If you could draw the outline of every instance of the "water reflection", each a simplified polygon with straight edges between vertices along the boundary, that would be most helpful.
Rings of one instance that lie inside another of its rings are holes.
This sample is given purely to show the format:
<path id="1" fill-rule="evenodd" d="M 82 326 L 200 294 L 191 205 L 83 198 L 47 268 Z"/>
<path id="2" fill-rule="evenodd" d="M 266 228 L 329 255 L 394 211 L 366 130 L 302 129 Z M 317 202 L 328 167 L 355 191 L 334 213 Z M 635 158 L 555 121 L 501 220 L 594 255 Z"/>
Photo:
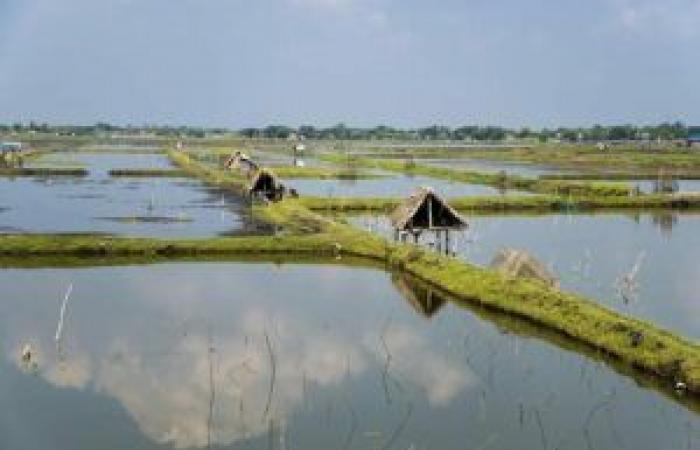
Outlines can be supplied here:
<path id="1" fill-rule="evenodd" d="M 101 448 L 192 448 L 249 446 L 253 448 L 473 448 L 540 449 L 546 440 L 548 448 L 604 448 L 681 448 L 688 440 L 694 446 L 696 414 L 661 396 L 639 388 L 629 379 L 588 358 L 530 338 L 506 322 L 497 324 L 451 306 L 439 294 L 412 280 L 365 269 L 335 267 L 226 264 L 171 264 L 162 266 L 51 270 L 7 270 L 0 273 L 0 283 L 7 288 L 0 306 L 0 335 L 7 357 L 1 365 L 0 389 L 5 403 L 0 412 L 0 443 L 4 448 L 61 450 L 91 448 L 81 429 L 96 429 Z M 63 353 L 56 353 L 54 338 L 63 292 L 70 281 L 76 286 L 65 321 Z M 37 375 L 21 375 L 18 349 L 29 340 L 37 351 Z M 68 423 L 56 418 L 60 411 L 71 411 Z M 117 439 L 110 430 L 124 430 Z M 30 422 L 32 427 L 9 425 Z M 405 297 L 391 287 L 399 285 Z M 56 434 L 59 425 L 67 428 Z"/>
<path id="2" fill-rule="evenodd" d="M 451 251 L 458 257 L 486 267 L 504 247 L 519 250 L 532 254 L 551 273 L 559 279 L 562 290 L 581 293 L 621 312 L 647 319 L 692 338 L 700 337 L 700 324 L 697 313 L 700 306 L 697 296 L 700 285 L 697 261 L 700 257 L 700 237 L 697 232 L 700 216 L 695 214 L 681 214 L 671 211 L 658 211 L 649 213 L 623 214 L 556 214 L 537 216 L 510 216 L 472 217 L 468 219 L 470 227 L 467 232 L 453 235 Z M 368 216 L 351 218 L 351 222 L 363 228 L 388 237 L 393 236 L 389 221 L 383 217 Z"/>
<path id="3" fill-rule="evenodd" d="M 156 237 L 200 237 L 224 234 L 266 234 L 272 231 L 253 217 L 250 208 L 244 201 L 223 190 L 204 186 L 200 181 L 164 178 L 114 179 L 106 173 L 112 168 L 166 168 L 171 165 L 166 156 L 161 154 L 128 155 L 108 154 L 68 154 L 61 153 L 39 158 L 36 162 L 50 166 L 62 163 L 71 166 L 84 163 L 91 173 L 87 177 L 35 178 L 0 179 L 0 206 L 7 209 L 0 217 L 0 233 L 104 233 Z"/>

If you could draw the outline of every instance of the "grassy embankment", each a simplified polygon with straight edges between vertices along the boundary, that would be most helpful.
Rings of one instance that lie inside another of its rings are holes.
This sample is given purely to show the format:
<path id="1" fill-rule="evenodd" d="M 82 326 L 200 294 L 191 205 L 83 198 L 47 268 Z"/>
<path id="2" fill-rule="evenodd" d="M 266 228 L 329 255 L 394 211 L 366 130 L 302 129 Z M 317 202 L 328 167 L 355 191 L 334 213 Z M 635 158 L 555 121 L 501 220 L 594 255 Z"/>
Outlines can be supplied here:
<path id="1" fill-rule="evenodd" d="M 361 258 L 410 275 L 463 301 L 529 321 L 619 360 L 623 363 L 659 377 L 669 385 L 679 381 L 685 382 L 690 391 L 700 393 L 700 346 L 646 322 L 625 316 L 607 309 L 593 301 L 580 296 L 554 290 L 535 280 L 508 278 L 496 272 L 481 268 L 410 245 L 397 245 L 373 235 L 333 221 L 312 212 L 304 206 L 303 200 L 288 200 L 268 206 L 255 206 L 256 212 L 285 229 L 285 233 L 271 237 L 252 237 L 185 240 L 124 239 L 101 236 L 9 236 L 0 238 L 0 257 L 53 256 L 92 256 L 100 258 L 132 256 L 139 258 L 185 257 L 220 255 L 286 255 L 327 256 Z M 185 170 L 209 182 L 239 188 L 233 175 L 198 165 L 183 154 L 171 153 L 171 157 Z"/>
<path id="2" fill-rule="evenodd" d="M 682 148 L 671 147 L 652 150 L 630 146 L 615 146 L 606 150 L 600 150 L 592 146 L 580 146 L 568 145 L 566 146 L 538 146 L 530 148 L 497 149 L 489 150 L 477 150 L 461 153 L 466 157 L 476 159 L 543 164 L 550 166 L 591 170 L 600 169 L 644 169 L 648 171 L 660 168 L 694 171 L 700 171 L 700 153 L 697 148 Z"/>
<path id="3" fill-rule="evenodd" d="M 351 166 L 372 168 L 415 175 L 420 175 L 457 182 L 487 185 L 503 189 L 523 190 L 541 194 L 584 196 L 629 196 L 632 188 L 625 184 L 615 183 L 557 180 L 547 180 L 510 175 L 503 173 L 488 173 L 427 166 L 409 162 L 361 158 L 354 158 L 343 155 L 323 155 L 322 159 L 339 164 L 345 164 Z"/>
<path id="4" fill-rule="evenodd" d="M 357 169 L 351 169 L 332 167 L 309 166 L 299 167 L 288 165 L 276 165 L 268 168 L 281 178 L 286 179 L 329 179 L 350 180 L 373 179 L 381 178 L 384 176 Z M 224 148 L 215 147 L 201 150 L 193 153 L 189 156 L 202 160 L 209 158 L 215 160 L 221 160 L 228 157 L 235 151 L 228 147 Z M 244 153 L 248 153 L 251 159 L 257 162 L 265 160 L 267 152 L 258 149 L 250 151 L 246 149 L 241 149 Z M 285 150 L 285 156 L 288 156 L 289 150 Z"/>
<path id="5" fill-rule="evenodd" d="M 537 178 L 544 180 L 604 180 L 611 181 L 615 180 L 624 181 L 638 181 L 657 180 L 662 176 L 671 178 L 677 180 L 700 180 L 700 170 L 696 171 L 665 170 L 661 173 L 657 172 L 613 172 L 609 173 L 601 172 L 591 172 L 576 174 L 563 174 L 541 175 Z"/>
<path id="6" fill-rule="evenodd" d="M 651 195 L 622 197 L 618 196 L 580 197 L 568 197 L 548 195 L 520 196 L 480 196 L 453 198 L 449 200 L 450 205 L 463 212 L 475 214 L 498 213 L 512 213 L 585 212 L 627 210 L 700 210 L 700 194 L 676 194 L 674 195 Z M 299 201 L 310 210 L 331 213 L 386 213 L 394 209 L 402 200 L 394 198 L 339 198 L 303 197 Z"/>
<path id="7" fill-rule="evenodd" d="M 373 179 L 381 178 L 384 176 L 351 169 L 343 169 L 320 167 L 290 167 L 273 167 L 272 169 L 275 174 L 282 178 L 289 179 L 333 179 L 350 180 Z"/>

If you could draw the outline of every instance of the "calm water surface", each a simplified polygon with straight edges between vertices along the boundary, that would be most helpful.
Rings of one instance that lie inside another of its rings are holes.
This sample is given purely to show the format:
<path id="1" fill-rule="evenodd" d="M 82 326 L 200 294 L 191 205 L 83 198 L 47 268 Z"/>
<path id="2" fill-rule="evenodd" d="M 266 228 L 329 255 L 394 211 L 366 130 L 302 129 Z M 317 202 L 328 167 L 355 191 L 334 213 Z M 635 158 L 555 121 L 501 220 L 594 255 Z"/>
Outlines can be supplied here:
<path id="1" fill-rule="evenodd" d="M 157 153 L 126 153 L 104 152 L 86 153 L 59 152 L 55 153 L 50 153 L 35 159 L 30 160 L 27 167 L 80 167 L 88 169 L 92 176 L 106 176 L 109 169 L 162 169 L 173 168 L 169 159 L 165 154 Z"/>
<path id="2" fill-rule="evenodd" d="M 88 177 L 36 177 L 0 178 L 0 233 L 104 233 L 139 236 L 166 237 L 202 237 L 223 234 L 258 233 L 266 231 L 251 218 L 250 209 L 239 199 L 221 190 L 208 187 L 199 181 L 183 178 L 110 178 L 108 170 L 118 168 L 146 169 L 171 167 L 168 158 L 161 154 L 123 154 L 57 153 L 41 158 L 35 163 L 41 167 L 63 166 L 70 167 L 85 167 L 89 172 Z"/>
<path id="3" fill-rule="evenodd" d="M 700 228 L 700 215 L 661 214 L 624 215 L 620 214 L 582 215 L 509 216 L 469 217 L 470 229 L 453 238 L 453 250 L 462 258 L 481 265 L 488 265 L 500 249 L 507 247 L 527 251 L 549 267 L 560 280 L 562 289 L 582 293 L 622 312 L 644 318 L 693 338 L 700 338 Z M 364 217 L 351 219 L 360 226 L 390 236 L 391 232 L 388 221 L 383 218 Z M 621 283 L 628 274 L 633 279 L 631 285 Z"/>
<path id="4" fill-rule="evenodd" d="M 556 345 L 552 338 L 534 337 L 526 326 L 500 318 L 497 324 L 474 313 L 410 288 L 406 281 L 375 270 L 326 266 L 207 263 L 87 269 L 6 269 L 0 272 L 4 300 L 0 304 L 0 397 L 0 448 L 16 450 L 103 450 L 180 448 L 275 449 L 545 449 L 694 449 L 700 444 L 700 428 L 695 403 L 641 387 L 634 379 L 616 372 L 608 365 Z M 62 298 L 70 283 L 74 288 L 65 309 L 63 325 L 56 340 Z M 31 362 L 21 362 L 20 349 L 28 343 L 36 354 Z"/>
<path id="5" fill-rule="evenodd" d="M 352 180 L 326 180 L 298 179 L 288 180 L 288 185 L 296 189 L 302 195 L 325 197 L 407 197 L 418 188 L 424 186 L 432 187 L 444 197 L 460 197 L 474 195 L 494 195 L 509 194 L 528 195 L 519 191 L 505 191 L 489 186 L 464 183 L 419 176 L 388 174 L 386 177 L 374 179 Z"/>

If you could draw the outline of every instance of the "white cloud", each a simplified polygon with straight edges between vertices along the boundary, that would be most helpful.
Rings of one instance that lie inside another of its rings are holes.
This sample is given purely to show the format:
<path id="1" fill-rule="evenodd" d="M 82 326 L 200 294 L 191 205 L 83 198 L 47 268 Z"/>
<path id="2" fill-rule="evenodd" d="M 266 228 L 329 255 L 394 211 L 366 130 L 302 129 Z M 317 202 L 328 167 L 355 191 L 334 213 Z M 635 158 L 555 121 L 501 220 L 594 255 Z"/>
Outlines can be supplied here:
<path id="1" fill-rule="evenodd" d="M 700 36 L 700 0 L 669 0 L 665 1 L 645 0 L 623 0 L 617 1 L 618 17 L 619 22 L 625 29 L 636 32 L 642 32 L 661 33 L 665 35 L 672 35 L 689 38 Z"/>
<path id="2" fill-rule="evenodd" d="M 316 8 L 322 8 L 335 9 L 348 6 L 352 4 L 352 0 L 288 0 L 291 4 L 299 6 L 309 7 Z"/>

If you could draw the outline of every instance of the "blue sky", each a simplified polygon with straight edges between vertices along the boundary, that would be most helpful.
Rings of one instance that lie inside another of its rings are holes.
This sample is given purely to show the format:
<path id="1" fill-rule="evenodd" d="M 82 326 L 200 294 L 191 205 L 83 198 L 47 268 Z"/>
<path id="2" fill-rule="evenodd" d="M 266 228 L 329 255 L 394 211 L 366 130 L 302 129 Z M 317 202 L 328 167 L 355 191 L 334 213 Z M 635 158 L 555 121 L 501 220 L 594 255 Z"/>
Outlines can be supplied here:
<path id="1" fill-rule="evenodd" d="M 533 127 L 603 123 L 653 123 L 670 119 L 700 124 L 700 0 L 442 0 L 438 2 L 411 0 L 0 0 L 0 121 L 31 120 L 67 123 L 106 121 L 125 124 L 159 123 L 243 127 L 274 123 L 330 125 L 340 122 L 364 126 L 382 124 L 401 126 L 484 124 Z"/>

